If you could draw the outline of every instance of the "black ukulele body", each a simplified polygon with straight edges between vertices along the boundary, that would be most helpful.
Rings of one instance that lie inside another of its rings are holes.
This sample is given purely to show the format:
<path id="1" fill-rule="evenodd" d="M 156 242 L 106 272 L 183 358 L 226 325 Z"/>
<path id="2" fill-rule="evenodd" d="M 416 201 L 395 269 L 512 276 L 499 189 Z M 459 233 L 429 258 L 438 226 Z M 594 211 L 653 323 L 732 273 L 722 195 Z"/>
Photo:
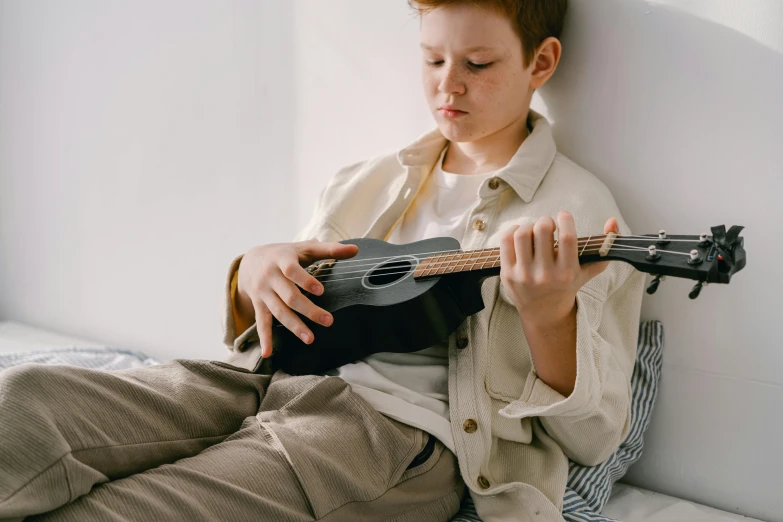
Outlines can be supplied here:
<path id="1" fill-rule="evenodd" d="M 276 320 L 273 326 L 273 346 L 272 366 L 293 375 L 318 374 L 378 352 L 410 352 L 422 350 L 448 337 L 466 318 L 484 308 L 481 292 L 481 280 L 493 273 L 484 271 L 480 274 L 469 272 L 414 279 L 413 274 L 420 262 L 436 253 L 460 251 L 460 244 L 455 238 L 441 237 L 400 245 L 391 244 L 380 240 L 364 238 L 345 240 L 340 243 L 357 245 L 360 249 L 355 257 L 337 262 L 315 274 L 325 287 L 322 296 L 304 293 L 314 303 L 333 314 L 334 322 L 330 327 L 321 326 L 298 314 L 314 334 L 314 341 L 308 346 Z"/>

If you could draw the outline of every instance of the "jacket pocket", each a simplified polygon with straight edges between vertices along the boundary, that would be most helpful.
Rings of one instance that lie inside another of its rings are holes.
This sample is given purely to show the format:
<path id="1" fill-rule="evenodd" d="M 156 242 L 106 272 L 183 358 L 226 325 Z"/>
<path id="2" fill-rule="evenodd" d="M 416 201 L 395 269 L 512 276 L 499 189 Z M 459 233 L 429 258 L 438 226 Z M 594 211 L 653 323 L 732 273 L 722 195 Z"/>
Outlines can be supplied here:
<path id="1" fill-rule="evenodd" d="M 498 283 L 500 286 L 489 321 L 488 343 L 489 361 L 485 379 L 485 386 L 488 394 L 494 399 L 498 399 L 509 403 L 519 399 L 523 392 L 526 379 L 533 368 L 532 356 L 521 323 L 519 313 L 514 305 L 508 302 L 503 296 L 502 284 Z"/>
<path id="2" fill-rule="evenodd" d="M 441 457 L 441 455 L 445 448 L 441 441 L 432 435 L 426 432 L 421 432 L 424 443 L 424 447 L 414 458 L 408 465 L 405 471 L 395 483 L 398 484 L 417 476 L 427 472 L 432 469 Z"/>
<path id="3" fill-rule="evenodd" d="M 406 469 L 407 470 L 417 467 L 427 462 L 432 456 L 434 452 L 436 439 L 432 435 L 428 433 L 424 433 L 425 441 L 426 439 L 425 445 L 421 452 L 415 456 L 415 457 L 411 462 Z"/>
<path id="4" fill-rule="evenodd" d="M 530 417 L 521 419 L 503 417 L 498 412 L 502 409 L 508 406 L 508 402 L 492 398 L 490 398 L 492 410 L 491 415 L 491 430 L 493 436 L 505 440 L 528 444 L 532 442 L 532 429 Z"/>

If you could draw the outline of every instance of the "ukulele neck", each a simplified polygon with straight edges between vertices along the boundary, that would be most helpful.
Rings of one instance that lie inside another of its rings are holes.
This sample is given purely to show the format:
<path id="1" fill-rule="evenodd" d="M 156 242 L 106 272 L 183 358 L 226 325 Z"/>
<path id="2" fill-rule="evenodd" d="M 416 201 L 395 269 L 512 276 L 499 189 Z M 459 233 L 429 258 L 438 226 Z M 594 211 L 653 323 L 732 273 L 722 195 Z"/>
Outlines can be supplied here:
<path id="1" fill-rule="evenodd" d="M 483 278 L 500 274 L 500 248 L 490 248 L 477 250 L 451 252 L 434 255 L 426 258 L 419 264 L 413 275 L 415 279 L 469 272 Z M 617 235 L 612 233 L 604 235 L 597 235 L 577 239 L 579 263 L 589 262 L 607 256 Z M 555 241 L 554 247 L 557 248 L 557 241 Z"/>

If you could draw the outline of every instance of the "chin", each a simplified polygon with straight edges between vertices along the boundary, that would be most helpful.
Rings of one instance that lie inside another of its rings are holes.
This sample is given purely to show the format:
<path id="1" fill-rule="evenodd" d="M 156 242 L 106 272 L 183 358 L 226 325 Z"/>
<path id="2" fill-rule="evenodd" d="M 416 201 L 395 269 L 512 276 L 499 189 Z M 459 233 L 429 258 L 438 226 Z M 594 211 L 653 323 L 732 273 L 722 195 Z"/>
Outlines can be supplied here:
<path id="1" fill-rule="evenodd" d="M 470 126 L 465 126 L 449 122 L 438 121 L 438 126 L 441 133 L 448 140 L 452 142 L 468 142 L 475 141 L 483 137 L 485 135 Z"/>

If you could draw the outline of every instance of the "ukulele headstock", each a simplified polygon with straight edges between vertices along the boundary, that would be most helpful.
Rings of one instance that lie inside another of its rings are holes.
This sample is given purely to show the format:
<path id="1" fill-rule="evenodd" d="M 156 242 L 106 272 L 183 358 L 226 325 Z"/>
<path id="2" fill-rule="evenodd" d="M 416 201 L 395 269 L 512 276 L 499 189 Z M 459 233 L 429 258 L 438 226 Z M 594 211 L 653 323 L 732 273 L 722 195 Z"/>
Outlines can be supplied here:
<path id="1" fill-rule="evenodd" d="M 746 265 L 746 256 L 744 248 L 744 238 L 739 235 L 744 226 L 733 226 L 727 231 L 725 225 L 711 227 L 712 235 L 668 235 L 662 230 L 657 234 L 650 234 L 626 236 L 617 236 L 604 259 L 614 259 L 626 261 L 634 266 L 637 270 L 656 275 L 646 290 L 651 294 L 656 291 L 662 277 L 669 276 L 690 279 L 698 281 L 689 294 L 692 299 L 697 297 L 703 285 L 711 283 L 727 284 L 733 275 Z"/>

